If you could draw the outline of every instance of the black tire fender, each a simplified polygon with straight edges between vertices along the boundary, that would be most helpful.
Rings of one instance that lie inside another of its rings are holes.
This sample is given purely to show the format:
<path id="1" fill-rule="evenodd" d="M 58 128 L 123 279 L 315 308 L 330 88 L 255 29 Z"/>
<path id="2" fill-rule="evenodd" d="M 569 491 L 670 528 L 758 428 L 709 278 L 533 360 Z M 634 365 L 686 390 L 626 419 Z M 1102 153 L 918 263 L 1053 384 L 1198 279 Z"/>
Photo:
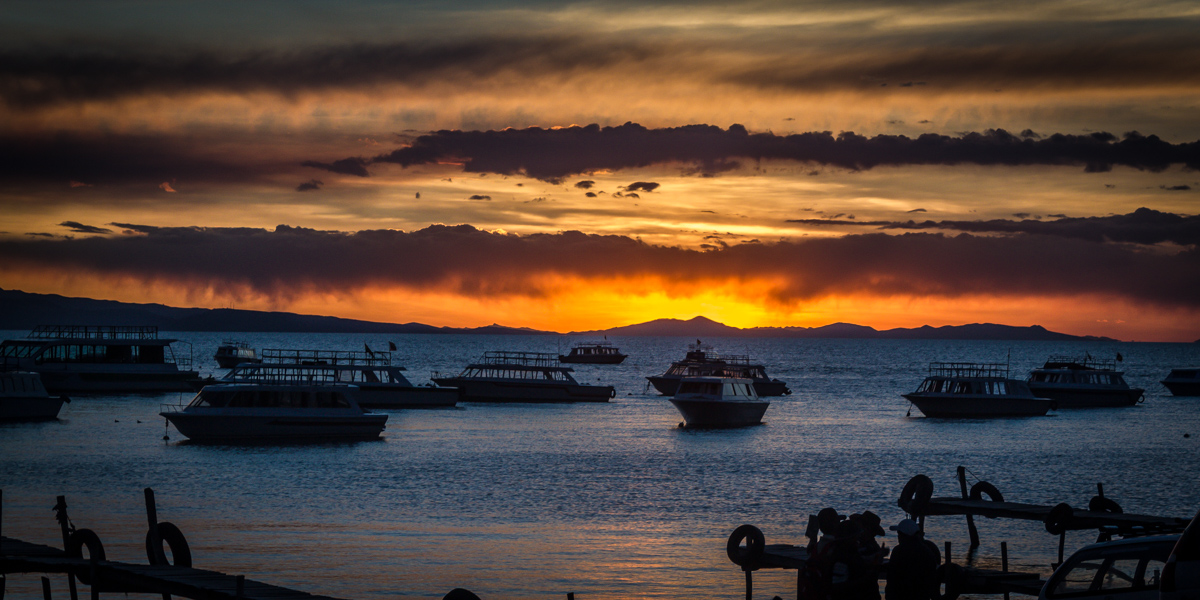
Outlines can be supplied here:
<path id="1" fill-rule="evenodd" d="M 65 545 L 65 552 L 68 557 L 82 559 L 83 557 L 82 550 L 85 546 L 88 550 L 89 560 L 94 562 L 106 560 L 105 552 L 99 536 L 93 531 L 89 529 L 78 529 L 70 534 Z M 82 571 L 76 574 L 79 580 L 86 585 L 91 585 L 91 579 L 90 574 Z"/>
<path id="2" fill-rule="evenodd" d="M 978 501 L 983 499 L 983 496 L 986 495 L 989 501 L 998 502 L 1004 502 L 1003 496 L 996 486 L 985 481 L 979 481 L 972 486 L 969 493 L 970 499 Z"/>
<path id="3" fill-rule="evenodd" d="M 168 522 L 159 522 L 157 526 L 161 542 L 169 546 L 174 562 L 173 566 L 180 567 L 192 567 L 192 557 L 190 548 L 181 530 L 173 524 Z M 148 531 L 146 537 L 146 549 L 149 565 L 170 564 L 170 562 L 161 563 L 157 562 L 157 553 L 154 547 L 152 532 Z"/>
<path id="4" fill-rule="evenodd" d="M 765 549 L 765 538 L 761 530 L 752 525 L 746 524 L 735 529 L 727 542 L 727 555 L 731 561 L 747 570 L 756 569 L 756 564 L 763 554 Z M 746 544 L 745 548 L 740 547 L 744 540 Z"/>
<path id="5" fill-rule="evenodd" d="M 1073 509 L 1068 503 L 1060 503 L 1052 508 L 1044 519 L 1044 524 L 1047 532 L 1056 535 L 1060 535 L 1066 532 L 1073 518 Z"/>
<path id="6" fill-rule="evenodd" d="M 933 489 L 932 479 L 923 474 L 918 474 L 910 479 L 904 487 L 897 504 L 908 513 L 915 516 L 923 515 L 932 497 Z"/>
<path id="7" fill-rule="evenodd" d="M 938 589 L 934 596 L 938 600 L 957 600 L 961 593 L 961 589 L 963 581 L 963 571 L 958 565 L 951 563 L 943 563 L 938 566 L 936 573 L 936 579 L 938 583 Z M 944 583 L 944 592 L 941 590 Z"/>
<path id="8" fill-rule="evenodd" d="M 1118 503 L 1108 498 L 1107 499 L 1098 495 L 1091 498 L 1088 506 L 1088 510 L 1094 512 L 1100 512 L 1116 514 L 1123 514 L 1123 510 Z"/>

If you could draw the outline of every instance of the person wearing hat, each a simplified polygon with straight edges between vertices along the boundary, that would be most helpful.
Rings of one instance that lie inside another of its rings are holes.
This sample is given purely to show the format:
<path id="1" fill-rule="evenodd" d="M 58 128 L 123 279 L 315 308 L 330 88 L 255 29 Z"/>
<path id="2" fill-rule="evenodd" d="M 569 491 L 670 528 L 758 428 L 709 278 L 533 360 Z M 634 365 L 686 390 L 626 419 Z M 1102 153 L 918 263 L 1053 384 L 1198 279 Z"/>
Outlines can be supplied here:
<path id="1" fill-rule="evenodd" d="M 936 573 L 939 559 L 931 553 L 923 539 L 923 533 L 917 523 L 910 519 L 905 519 L 889 529 L 897 532 L 898 542 L 892 550 L 886 571 L 885 600 L 930 600 L 937 597 L 938 586 Z"/>

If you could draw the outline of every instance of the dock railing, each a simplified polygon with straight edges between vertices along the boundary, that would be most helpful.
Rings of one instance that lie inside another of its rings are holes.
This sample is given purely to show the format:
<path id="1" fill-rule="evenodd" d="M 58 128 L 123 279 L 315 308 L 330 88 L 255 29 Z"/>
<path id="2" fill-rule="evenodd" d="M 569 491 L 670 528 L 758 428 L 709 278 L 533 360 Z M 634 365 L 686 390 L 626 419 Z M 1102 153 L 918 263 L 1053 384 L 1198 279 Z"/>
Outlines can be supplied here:
<path id="1" fill-rule="evenodd" d="M 77 325 L 39 325 L 28 335 L 28 339 L 94 339 L 117 340 L 141 340 L 158 339 L 158 326 L 99 326 Z"/>

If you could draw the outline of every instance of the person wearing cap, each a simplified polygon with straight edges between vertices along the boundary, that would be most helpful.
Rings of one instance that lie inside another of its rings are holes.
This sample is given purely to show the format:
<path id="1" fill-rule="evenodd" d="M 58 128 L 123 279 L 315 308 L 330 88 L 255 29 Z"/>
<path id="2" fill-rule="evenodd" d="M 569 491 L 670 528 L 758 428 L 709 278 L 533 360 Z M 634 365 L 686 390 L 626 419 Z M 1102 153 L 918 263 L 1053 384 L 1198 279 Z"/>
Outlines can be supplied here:
<path id="1" fill-rule="evenodd" d="M 930 600 L 936 596 L 938 586 L 936 573 L 939 560 L 930 551 L 923 539 L 923 534 L 918 524 L 910 519 L 905 519 L 889 529 L 897 532 L 898 542 L 892 550 L 886 571 L 885 600 Z"/>

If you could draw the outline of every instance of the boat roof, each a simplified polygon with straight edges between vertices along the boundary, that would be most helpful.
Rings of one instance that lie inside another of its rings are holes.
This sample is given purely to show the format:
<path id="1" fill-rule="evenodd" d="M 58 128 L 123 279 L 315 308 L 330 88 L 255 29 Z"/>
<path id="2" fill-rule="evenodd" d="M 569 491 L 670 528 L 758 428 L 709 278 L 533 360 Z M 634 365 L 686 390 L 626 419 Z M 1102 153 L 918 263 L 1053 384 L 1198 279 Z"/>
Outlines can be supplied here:
<path id="1" fill-rule="evenodd" d="M 973 378 L 992 378 L 1009 379 L 1009 368 L 1007 364 L 1003 363 L 946 362 L 930 362 L 928 377 Z"/>
<path id="2" fill-rule="evenodd" d="M 589 341 L 581 342 L 574 344 L 573 348 L 596 347 L 612 347 L 613 345 L 610 341 L 605 340 L 603 341 Z"/>
<path id="3" fill-rule="evenodd" d="M 572 367 L 562 367 L 557 354 L 537 352 L 499 351 L 487 351 L 479 361 L 468 365 L 468 368 L 493 368 L 500 367 L 512 369 L 534 369 L 564 371 L 573 371 Z"/>
<path id="4" fill-rule="evenodd" d="M 205 385 L 201 393 L 210 389 L 214 391 L 261 389 L 272 388 L 286 388 L 290 389 L 301 388 L 312 388 L 317 389 L 340 388 L 351 390 L 357 390 L 359 386 L 350 383 L 330 381 L 305 381 L 301 382 L 284 380 L 266 381 L 231 381 L 221 380 L 217 382 Z"/>
<path id="5" fill-rule="evenodd" d="M 326 350 L 312 349 L 263 349 L 259 357 L 263 364 L 316 366 L 327 365 L 350 366 L 391 366 L 393 354 L 389 351 Z"/>
<path id="6" fill-rule="evenodd" d="M 680 379 L 680 383 L 689 382 L 725 383 L 723 382 L 754 384 L 754 379 L 731 377 L 707 376 L 695 376 L 693 377 L 684 377 Z"/>
<path id="7" fill-rule="evenodd" d="M 1093 358 L 1088 354 L 1083 357 L 1063 356 L 1050 356 L 1042 367 L 1033 370 L 1059 370 L 1063 369 L 1074 370 L 1116 370 L 1116 359 L 1103 359 Z"/>

